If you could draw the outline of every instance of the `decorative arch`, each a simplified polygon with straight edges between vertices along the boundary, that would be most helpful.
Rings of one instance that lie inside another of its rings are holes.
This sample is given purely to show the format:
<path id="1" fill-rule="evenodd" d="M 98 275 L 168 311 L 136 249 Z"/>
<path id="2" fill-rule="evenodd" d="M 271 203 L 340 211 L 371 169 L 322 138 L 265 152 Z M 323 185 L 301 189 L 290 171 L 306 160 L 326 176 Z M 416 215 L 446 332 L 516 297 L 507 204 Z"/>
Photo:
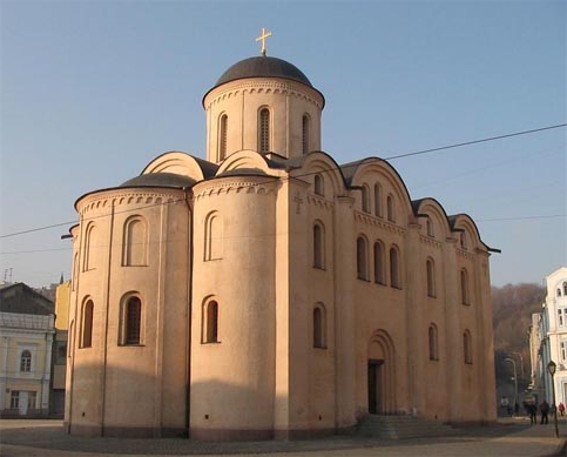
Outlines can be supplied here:
<path id="1" fill-rule="evenodd" d="M 327 347 L 327 318 L 325 306 L 321 303 L 316 303 L 313 309 L 313 316 L 312 320 L 313 326 L 313 348 L 326 349 Z"/>
<path id="2" fill-rule="evenodd" d="M 85 234 L 84 254 L 83 259 L 83 271 L 88 271 L 94 269 L 94 252 L 96 241 L 96 227 L 94 222 L 89 222 L 86 227 Z"/>
<path id="3" fill-rule="evenodd" d="M 373 332 L 368 342 L 367 351 L 367 364 L 368 410 L 370 414 L 391 414 L 397 412 L 396 389 L 396 354 L 394 342 L 388 333 L 384 329 L 379 329 Z"/>
<path id="4" fill-rule="evenodd" d="M 259 174 L 277 174 L 277 170 L 271 169 L 268 165 L 265 157 L 252 150 L 243 150 L 230 154 L 218 168 L 215 176 L 219 176 L 224 174 L 229 171 L 240 169 L 244 168 L 248 170 L 257 170 Z"/>
<path id="5" fill-rule="evenodd" d="M 223 252 L 223 221 L 221 216 L 217 211 L 213 211 L 205 216 L 204 232 L 204 261 L 218 260 L 222 258 Z"/>
<path id="6" fill-rule="evenodd" d="M 312 175 L 314 176 L 319 175 L 323 178 L 325 186 L 325 196 L 343 195 L 345 191 L 345 184 L 339 167 L 332 157 L 321 151 L 313 151 L 294 160 L 295 164 L 292 170 L 290 170 L 290 176 L 305 179 L 302 177 Z"/>
<path id="7" fill-rule="evenodd" d="M 193 179 L 197 181 L 201 181 L 214 174 L 214 170 L 216 170 L 217 166 L 182 151 L 169 151 L 159 156 L 150 162 L 144 169 L 141 174 L 145 174 L 165 172 L 185 176 Z"/>
<path id="8" fill-rule="evenodd" d="M 374 283 L 385 285 L 386 283 L 386 268 L 385 264 L 386 260 L 384 243 L 380 240 L 376 240 L 374 244 L 373 252 L 374 264 Z"/>
<path id="9" fill-rule="evenodd" d="M 439 361 L 439 350 L 438 333 L 438 329 L 435 323 L 431 323 L 428 330 L 428 341 L 429 355 L 429 359 L 433 361 Z"/>
<path id="10" fill-rule="evenodd" d="M 318 173 L 314 175 L 314 193 L 317 195 L 325 197 L 325 190 L 324 177 L 319 173 Z"/>
<path id="11" fill-rule="evenodd" d="M 356 242 L 356 251 L 357 271 L 357 275 L 358 279 L 364 280 L 368 280 L 368 242 L 367 238 L 363 235 L 358 235 Z"/>
<path id="12" fill-rule="evenodd" d="M 311 128 L 311 119 L 308 113 L 304 113 L 302 120 L 302 150 L 304 156 L 310 152 Z"/>
<path id="13" fill-rule="evenodd" d="M 123 249 L 122 266 L 148 266 L 148 240 L 149 234 L 146 219 L 139 215 L 134 215 L 125 220 L 123 231 Z"/>
<path id="14" fill-rule="evenodd" d="M 432 257 L 428 257 L 426 260 L 426 282 L 427 296 L 432 298 L 436 297 L 436 280 L 435 263 Z"/>
<path id="15" fill-rule="evenodd" d="M 401 258 L 399 249 L 397 245 L 392 245 L 389 251 L 390 280 L 390 285 L 392 288 L 401 289 L 402 287 L 402 279 L 401 272 L 402 274 L 401 262 Z"/>
<path id="16" fill-rule="evenodd" d="M 347 186 L 359 186 L 366 182 L 371 182 L 380 183 L 383 193 L 387 192 L 392 194 L 397 205 L 396 224 L 406 226 L 409 218 L 413 212 L 410 196 L 406 186 L 398 173 L 388 162 L 376 157 L 370 157 L 357 162 L 344 165 L 342 168 Z"/>

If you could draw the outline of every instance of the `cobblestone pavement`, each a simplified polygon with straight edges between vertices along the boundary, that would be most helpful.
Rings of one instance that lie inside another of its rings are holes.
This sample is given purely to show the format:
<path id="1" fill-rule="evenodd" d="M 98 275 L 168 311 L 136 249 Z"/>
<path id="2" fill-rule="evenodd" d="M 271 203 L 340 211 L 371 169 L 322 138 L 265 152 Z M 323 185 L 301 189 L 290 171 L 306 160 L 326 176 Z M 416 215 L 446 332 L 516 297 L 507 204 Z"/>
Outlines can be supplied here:
<path id="1" fill-rule="evenodd" d="M 131 457 L 188 456 L 210 456 L 243 455 L 289 457 L 422 457 L 426 456 L 445 457 L 536 457 L 565 455 L 565 447 L 567 432 L 567 421 L 560 421 L 560 438 L 555 438 L 553 424 L 531 426 L 523 419 L 509 419 L 488 427 L 463 428 L 458 436 L 442 438 L 428 438 L 397 440 L 380 440 L 355 437 L 333 437 L 315 440 L 250 442 L 242 443 L 206 443 L 185 439 L 138 439 L 92 438 L 71 436 L 64 433 L 61 420 L 0 420 L 0 456 L 5 457 L 114 457 L 126 455 Z"/>

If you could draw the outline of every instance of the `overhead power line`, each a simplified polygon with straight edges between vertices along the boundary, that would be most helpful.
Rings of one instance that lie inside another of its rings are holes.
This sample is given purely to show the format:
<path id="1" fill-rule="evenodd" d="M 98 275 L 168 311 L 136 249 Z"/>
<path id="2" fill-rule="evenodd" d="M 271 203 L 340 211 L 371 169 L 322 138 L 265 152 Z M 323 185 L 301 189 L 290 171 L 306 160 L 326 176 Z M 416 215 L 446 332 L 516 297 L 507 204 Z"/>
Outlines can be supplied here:
<path id="1" fill-rule="evenodd" d="M 386 157 L 382 160 L 393 160 L 418 155 L 426 154 L 443 150 L 457 148 L 485 142 L 494 141 L 517 136 L 532 134 L 558 128 L 567 127 L 567 123 L 563 123 L 554 125 L 533 129 L 495 136 L 459 143 L 407 153 Z M 78 222 L 74 220 L 65 222 L 38 227 L 11 233 L 4 235 L 0 235 L 0 239 L 5 238 L 22 235 L 35 232 L 63 226 L 67 226 Z M 320 173 L 322 171 L 317 171 L 294 176 L 294 178 L 298 178 Z M 360 166 L 358 161 L 353 164 L 341 167 L 342 169 Z M 147 206 L 158 206 L 165 203 L 161 202 L 155 204 L 151 204 Z M 182 200 L 174 200 L 165 204 L 176 202 Z M 103 217 L 104 216 L 96 216 L 92 218 Z M 274 178 L 277 180 L 282 178 Z M 140 208 L 136 208 L 137 212 Z M 130 211 L 126 209 L 124 212 Z"/>
<path id="2" fill-rule="evenodd" d="M 567 123 L 560 124 L 534 129 L 512 133 L 465 142 L 434 148 L 408 153 L 387 157 L 384 160 L 392 160 L 411 156 L 429 153 L 448 149 L 461 147 L 475 144 L 503 139 L 523 135 L 531 134 L 547 130 L 566 127 Z"/>

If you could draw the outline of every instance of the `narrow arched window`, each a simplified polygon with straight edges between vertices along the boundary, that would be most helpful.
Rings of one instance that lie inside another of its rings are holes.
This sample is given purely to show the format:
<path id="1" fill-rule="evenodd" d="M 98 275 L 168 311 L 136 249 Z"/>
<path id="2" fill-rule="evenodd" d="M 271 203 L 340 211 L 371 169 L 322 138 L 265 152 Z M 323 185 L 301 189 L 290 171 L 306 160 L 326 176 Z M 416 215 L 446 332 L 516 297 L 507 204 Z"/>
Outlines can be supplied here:
<path id="1" fill-rule="evenodd" d="M 313 348 L 326 348 L 326 320 L 325 311 L 322 305 L 318 303 L 313 310 Z"/>
<path id="2" fill-rule="evenodd" d="M 439 360 L 438 345 L 438 333 L 437 328 L 435 324 L 431 324 L 428 331 L 429 358 L 431 360 L 435 361 Z"/>
<path id="3" fill-rule="evenodd" d="M 564 290 L 563 294 L 566 295 L 567 295 L 567 282 L 563 282 L 563 292 Z"/>
<path id="4" fill-rule="evenodd" d="M 259 113 L 259 143 L 258 148 L 260 153 L 266 153 L 270 152 L 270 112 L 268 108 L 262 108 Z"/>
<path id="5" fill-rule="evenodd" d="M 31 352 L 28 350 L 23 350 L 20 357 L 20 371 L 23 372 L 31 372 L 31 368 L 32 356 Z"/>
<path id="6" fill-rule="evenodd" d="M 325 194 L 324 184 L 324 180 L 322 176 L 320 174 L 316 174 L 314 177 L 314 193 L 317 195 L 324 196 Z"/>
<path id="7" fill-rule="evenodd" d="M 472 364 L 473 359 L 472 350 L 472 340 L 471 335 L 469 330 L 465 330 L 463 334 L 463 342 L 464 362 L 467 364 Z"/>
<path id="8" fill-rule="evenodd" d="M 121 330 L 122 333 L 121 338 L 121 345 L 137 345 L 141 343 L 141 326 L 142 304 L 140 298 L 136 296 L 130 296 L 123 304 Z"/>
<path id="9" fill-rule="evenodd" d="M 398 249 L 395 247 L 390 248 L 390 285 L 394 288 L 401 289 L 400 266 L 400 262 Z"/>
<path id="10" fill-rule="evenodd" d="M 426 262 L 427 289 L 427 295 L 430 297 L 436 297 L 435 271 L 434 264 L 432 259 L 428 259 Z"/>
<path id="11" fill-rule="evenodd" d="M 561 295 L 561 289 L 559 288 L 557 288 L 557 297 L 561 297 L 562 293 Z"/>
<path id="12" fill-rule="evenodd" d="M 94 304 L 92 300 L 87 300 L 83 306 L 81 336 L 81 348 L 87 348 L 92 346 L 93 317 L 94 313 Z"/>
<path id="13" fill-rule="evenodd" d="M 149 263 L 147 262 L 148 252 L 148 234 L 147 225 L 144 219 L 139 216 L 134 216 L 127 219 L 124 225 L 123 236 L 123 259 L 122 264 L 125 266 L 145 266 Z"/>
<path id="14" fill-rule="evenodd" d="M 376 216 L 381 217 L 382 217 L 382 192 L 380 184 L 376 183 L 374 186 L 374 211 Z"/>
<path id="15" fill-rule="evenodd" d="M 205 231 L 204 260 L 207 261 L 221 259 L 223 251 L 223 228 L 221 216 L 216 212 L 211 212 L 205 219 Z"/>
<path id="16" fill-rule="evenodd" d="M 304 155 L 307 154 L 310 150 L 310 123 L 311 125 L 310 117 L 306 114 L 305 113 L 302 119 L 302 151 Z"/>
<path id="17" fill-rule="evenodd" d="M 325 242 L 324 229 L 320 223 L 316 223 L 313 227 L 313 265 L 315 268 L 324 269 L 325 265 L 324 264 Z"/>
<path id="18" fill-rule="evenodd" d="M 380 284 L 385 284 L 384 247 L 381 242 L 377 241 L 374 245 L 374 279 L 375 283 Z"/>
<path id="19" fill-rule="evenodd" d="M 395 222 L 396 218 L 395 209 L 394 199 L 392 195 L 390 193 L 387 197 L 386 203 L 387 207 L 387 217 L 388 221 Z"/>
<path id="20" fill-rule="evenodd" d="M 218 132 L 218 155 L 219 161 L 225 160 L 227 152 L 228 132 L 228 117 L 226 114 L 222 114 L 219 120 Z"/>
<path id="21" fill-rule="evenodd" d="M 432 221 L 429 219 L 427 219 L 426 223 L 426 227 L 427 235 L 431 237 L 434 237 L 434 229 Z"/>
<path id="22" fill-rule="evenodd" d="M 468 247 L 468 238 L 466 232 L 461 232 L 460 235 L 460 244 L 461 248 L 466 250 Z"/>
<path id="23" fill-rule="evenodd" d="M 91 222 L 87 227 L 85 234 L 84 254 L 83 263 L 83 271 L 94 269 L 94 253 L 93 253 L 95 241 L 95 225 Z"/>
<path id="24" fill-rule="evenodd" d="M 461 296 L 461 300 L 462 304 L 470 304 L 469 285 L 468 274 L 466 270 L 462 269 L 460 273 Z"/>
<path id="25" fill-rule="evenodd" d="M 362 207 L 362 211 L 366 213 L 370 213 L 370 198 L 368 185 L 364 184 L 361 189 Z"/>
<path id="26" fill-rule="evenodd" d="M 205 308 L 205 321 L 204 342 L 209 343 L 214 343 L 219 342 L 218 337 L 218 324 L 219 314 L 218 303 L 215 301 L 210 301 Z"/>
<path id="27" fill-rule="evenodd" d="M 358 279 L 367 280 L 368 278 L 368 271 L 367 248 L 367 244 L 366 239 L 362 237 L 358 237 L 356 245 L 357 251 L 357 275 Z"/>

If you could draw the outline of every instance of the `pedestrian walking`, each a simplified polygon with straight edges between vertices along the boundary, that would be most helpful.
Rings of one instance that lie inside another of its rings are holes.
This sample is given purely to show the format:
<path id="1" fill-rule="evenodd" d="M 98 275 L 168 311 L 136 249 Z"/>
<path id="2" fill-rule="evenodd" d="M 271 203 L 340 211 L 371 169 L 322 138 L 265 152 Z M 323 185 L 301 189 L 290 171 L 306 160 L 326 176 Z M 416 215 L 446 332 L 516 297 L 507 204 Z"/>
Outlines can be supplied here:
<path id="1" fill-rule="evenodd" d="M 543 400 L 540 406 L 541 420 L 540 424 L 548 424 L 548 415 L 550 407 L 546 400 Z"/>

